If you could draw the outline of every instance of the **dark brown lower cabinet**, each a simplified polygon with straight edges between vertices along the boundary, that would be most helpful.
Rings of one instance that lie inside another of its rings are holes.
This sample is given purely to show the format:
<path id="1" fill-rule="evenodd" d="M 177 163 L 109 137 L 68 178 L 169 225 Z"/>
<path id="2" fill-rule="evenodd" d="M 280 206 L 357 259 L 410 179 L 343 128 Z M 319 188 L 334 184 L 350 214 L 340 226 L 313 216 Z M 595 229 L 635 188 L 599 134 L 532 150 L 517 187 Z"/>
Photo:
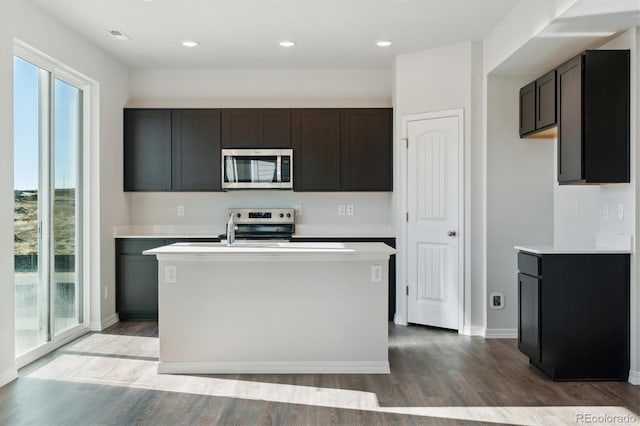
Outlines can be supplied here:
<path id="1" fill-rule="evenodd" d="M 520 251 L 518 255 L 518 320 L 518 349 L 529 357 L 530 363 L 552 379 L 560 381 L 585 380 L 627 380 L 629 372 L 630 270 L 630 258 L 628 254 L 536 254 Z"/>
<path id="2" fill-rule="evenodd" d="M 142 251 L 159 247 L 176 242 L 205 242 L 218 241 L 213 239 L 175 239 L 169 240 L 161 239 L 138 238 L 134 239 L 116 239 L 116 310 L 121 320 L 148 321 L 158 321 L 158 263 L 155 256 L 142 255 Z"/>

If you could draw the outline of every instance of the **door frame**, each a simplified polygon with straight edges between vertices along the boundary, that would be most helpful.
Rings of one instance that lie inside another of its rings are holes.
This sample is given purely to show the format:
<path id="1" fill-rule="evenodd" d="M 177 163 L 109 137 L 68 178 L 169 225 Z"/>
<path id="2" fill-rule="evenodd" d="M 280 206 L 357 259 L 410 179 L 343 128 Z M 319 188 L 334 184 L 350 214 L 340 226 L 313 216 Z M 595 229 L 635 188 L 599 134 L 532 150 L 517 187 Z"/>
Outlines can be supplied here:
<path id="1" fill-rule="evenodd" d="M 86 333 L 92 329 L 91 315 L 96 313 L 91 308 L 91 302 L 100 301 L 100 257 L 93 254 L 99 253 L 99 193 L 99 178 L 96 173 L 99 168 L 99 150 L 93 147 L 98 146 L 98 109 L 95 105 L 99 102 L 99 83 L 19 39 L 13 39 L 13 56 L 18 56 L 51 73 L 51 82 L 55 81 L 56 78 L 81 90 L 81 108 L 83 116 L 82 128 L 80 134 L 82 139 L 77 158 L 82 164 L 78 178 L 80 182 L 80 194 L 78 198 L 81 204 L 76 208 L 76 220 L 82 231 L 77 243 L 77 249 L 81 256 L 78 268 L 78 278 L 83 284 L 82 303 L 83 322 L 56 336 L 52 322 L 50 341 L 16 358 L 16 367 L 21 368 Z M 50 89 L 50 102 L 54 102 L 53 85 Z M 54 131 L 54 122 L 49 122 L 49 133 Z M 56 307 L 51 306 L 50 316 Z M 52 287 L 53 279 L 47 284 Z M 49 302 L 53 305 L 54 301 L 52 297 Z"/>
<path id="2" fill-rule="evenodd" d="M 396 217 L 398 244 L 399 249 L 397 256 L 396 313 L 393 322 L 400 325 L 408 325 L 408 298 L 405 290 L 408 285 L 408 244 L 406 215 L 408 211 L 408 126 L 410 122 L 432 119 L 452 117 L 458 118 L 458 129 L 459 133 L 458 148 L 458 174 L 459 182 L 458 205 L 458 222 L 457 231 L 459 239 L 458 250 L 458 334 L 464 334 L 465 326 L 465 316 L 470 312 L 469 297 L 470 293 L 469 282 L 464 272 L 469 270 L 468 257 L 464 255 L 468 244 L 465 225 L 468 218 L 466 214 L 466 189 L 469 183 L 465 180 L 468 175 L 465 169 L 465 157 L 464 108 L 404 115 L 400 116 L 400 129 L 397 129 L 399 136 L 396 151 L 396 190 L 398 194 L 396 201 Z"/>

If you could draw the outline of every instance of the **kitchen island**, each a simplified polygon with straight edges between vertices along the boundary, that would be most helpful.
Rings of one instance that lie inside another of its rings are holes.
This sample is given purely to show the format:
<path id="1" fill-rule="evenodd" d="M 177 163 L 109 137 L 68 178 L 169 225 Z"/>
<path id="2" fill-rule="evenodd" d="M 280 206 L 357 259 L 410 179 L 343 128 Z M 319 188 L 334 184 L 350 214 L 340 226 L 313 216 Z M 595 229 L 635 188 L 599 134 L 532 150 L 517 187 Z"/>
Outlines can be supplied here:
<path id="1" fill-rule="evenodd" d="M 160 373 L 205 374 L 236 373 L 389 373 L 387 304 L 388 258 L 396 251 L 382 243 L 305 243 L 240 242 L 230 247 L 220 243 L 179 243 L 144 251 L 158 257 Z"/>

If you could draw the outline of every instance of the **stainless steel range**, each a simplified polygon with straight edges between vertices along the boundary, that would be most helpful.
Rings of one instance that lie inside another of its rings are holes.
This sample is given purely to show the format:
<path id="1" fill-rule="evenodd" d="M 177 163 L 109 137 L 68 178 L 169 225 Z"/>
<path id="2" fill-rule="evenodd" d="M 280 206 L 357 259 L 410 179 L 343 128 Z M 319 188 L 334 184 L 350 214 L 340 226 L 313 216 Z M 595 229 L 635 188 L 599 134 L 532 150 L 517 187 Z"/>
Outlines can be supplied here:
<path id="1" fill-rule="evenodd" d="M 294 209 L 282 208 L 240 208 L 238 209 L 228 209 L 227 214 L 228 220 L 227 233 L 220 236 L 223 239 L 233 241 L 234 237 L 228 238 L 229 231 L 231 228 L 231 233 L 235 233 L 235 239 L 268 240 L 290 240 L 295 230 L 294 219 Z"/>

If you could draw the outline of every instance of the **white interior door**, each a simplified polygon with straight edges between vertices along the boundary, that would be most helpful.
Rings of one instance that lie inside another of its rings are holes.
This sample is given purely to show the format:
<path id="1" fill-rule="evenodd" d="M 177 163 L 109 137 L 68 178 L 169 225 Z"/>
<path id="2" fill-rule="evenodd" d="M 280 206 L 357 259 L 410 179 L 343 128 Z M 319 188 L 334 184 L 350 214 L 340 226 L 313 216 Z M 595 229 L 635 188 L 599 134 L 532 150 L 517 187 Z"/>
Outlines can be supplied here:
<path id="1" fill-rule="evenodd" d="M 460 277 L 459 264 L 460 257 L 459 248 L 459 196 L 460 192 L 459 159 L 461 136 L 459 115 L 408 122 L 407 134 L 408 138 L 407 229 L 408 322 L 452 329 L 459 329 L 459 281 Z"/>

